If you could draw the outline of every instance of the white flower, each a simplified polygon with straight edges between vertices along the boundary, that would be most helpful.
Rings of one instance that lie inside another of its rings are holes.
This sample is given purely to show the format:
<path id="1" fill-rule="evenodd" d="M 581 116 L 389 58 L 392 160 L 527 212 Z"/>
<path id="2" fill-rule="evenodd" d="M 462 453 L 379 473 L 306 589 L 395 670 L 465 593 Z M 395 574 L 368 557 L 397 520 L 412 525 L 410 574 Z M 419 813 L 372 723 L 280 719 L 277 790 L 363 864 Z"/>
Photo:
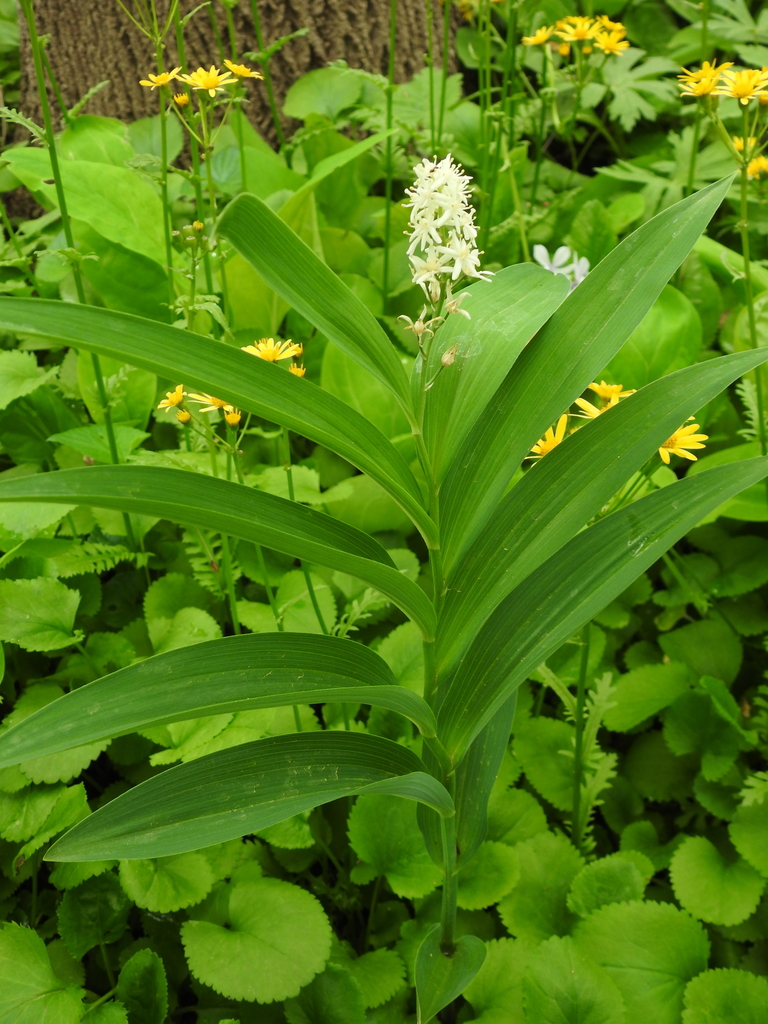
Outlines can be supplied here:
<path id="1" fill-rule="evenodd" d="M 471 317 L 468 311 L 461 308 L 461 304 L 466 296 L 467 292 L 464 292 L 457 297 L 453 296 L 449 282 L 446 293 L 445 308 L 446 312 L 450 315 L 454 315 L 458 314 L 469 320 Z"/>
<path id="2" fill-rule="evenodd" d="M 398 316 L 398 320 L 405 321 L 406 325 L 404 329 L 413 331 L 420 346 L 422 337 L 426 334 L 432 337 L 435 332 L 430 328 L 433 323 L 440 323 L 444 320 L 441 316 L 425 321 L 424 318 L 427 312 L 427 308 L 425 305 L 416 321 L 405 315 Z"/>
<path id="3" fill-rule="evenodd" d="M 476 247 L 477 230 L 474 220 L 474 211 L 469 201 L 471 180 L 449 155 L 441 161 L 424 159 L 414 170 L 416 180 L 414 186 L 406 191 L 408 201 L 405 205 L 411 208 L 408 254 L 412 267 L 414 282 L 420 286 L 431 303 L 437 304 L 445 293 L 455 308 L 447 312 L 465 312 L 459 310 L 458 300 L 452 300 L 450 293 L 450 282 L 465 277 L 487 280 L 492 273 L 479 270 L 481 254 Z"/>
<path id="4" fill-rule="evenodd" d="M 557 275 L 565 276 L 569 281 L 572 290 L 586 278 L 590 268 L 590 261 L 585 257 L 579 258 L 577 253 L 566 246 L 559 246 L 551 258 L 545 245 L 537 244 L 533 246 L 533 255 L 535 260 L 546 269 Z"/>
<path id="5" fill-rule="evenodd" d="M 533 245 L 533 255 L 535 260 L 542 266 L 553 273 L 569 277 L 569 268 L 565 266 L 571 258 L 571 251 L 569 247 L 565 246 L 561 246 L 555 251 L 554 256 L 550 258 L 548 250 L 544 245 L 540 244 Z"/>

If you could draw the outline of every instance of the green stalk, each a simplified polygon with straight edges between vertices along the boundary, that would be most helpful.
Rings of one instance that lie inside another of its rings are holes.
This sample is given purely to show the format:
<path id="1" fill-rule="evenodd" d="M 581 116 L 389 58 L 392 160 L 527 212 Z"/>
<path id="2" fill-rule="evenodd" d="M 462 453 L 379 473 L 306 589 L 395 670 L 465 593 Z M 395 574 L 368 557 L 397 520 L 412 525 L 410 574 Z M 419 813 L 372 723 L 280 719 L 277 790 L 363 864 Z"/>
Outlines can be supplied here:
<path id="1" fill-rule="evenodd" d="M 166 87 L 159 87 L 158 92 L 161 138 L 161 189 L 162 211 L 169 296 L 169 300 L 173 302 L 175 295 L 171 233 L 171 213 L 168 200 L 168 163 Z M 158 75 L 163 71 L 163 44 L 159 38 L 156 42 L 156 64 Z"/>
<path id="2" fill-rule="evenodd" d="M 26 280 L 33 289 L 37 289 L 37 283 L 34 277 L 28 257 L 26 257 L 19 241 L 17 235 L 12 226 L 6 210 L 5 205 L 0 197 L 0 218 L 9 240 L 13 246 L 19 258 L 27 260 L 23 268 L 21 268 Z"/>
<path id="3" fill-rule="evenodd" d="M 286 472 L 289 496 L 290 501 L 295 501 L 295 495 L 292 470 L 289 434 L 287 428 L 282 428 L 281 440 L 283 447 L 283 454 L 284 468 Z M 329 631 L 325 623 L 316 595 L 309 571 L 302 561 L 302 569 L 310 598 L 318 623 L 323 634 L 328 635 Z"/>
<path id="4" fill-rule="evenodd" d="M 517 215 L 520 240 L 521 245 L 525 262 L 531 262 L 531 258 L 529 249 L 525 219 L 516 179 L 514 169 L 510 168 L 509 172 L 510 176 L 510 183 L 515 211 Z"/>
<path id="5" fill-rule="evenodd" d="M 248 191 L 247 184 L 247 173 L 244 148 L 242 117 L 242 107 L 238 105 L 238 115 L 235 130 L 238 143 L 241 178 L 241 191 Z M 225 8 L 230 50 L 230 58 L 233 63 L 237 61 L 237 43 L 232 8 L 225 2 Z"/>
<path id="6" fill-rule="evenodd" d="M 275 99 L 267 59 L 262 64 L 264 82 L 274 126 L 280 148 L 285 147 L 285 140 Z M 258 0 L 250 0 L 254 29 L 259 51 L 264 52 L 264 45 L 258 9 Z"/>
<path id="7" fill-rule="evenodd" d="M 571 832 L 572 840 L 577 849 L 581 850 L 582 840 L 581 819 L 581 787 L 583 771 L 583 750 L 584 718 L 586 679 L 590 649 L 590 625 L 588 622 L 582 632 L 582 648 L 577 688 L 575 727 L 574 774 Z"/>
<path id="8" fill-rule="evenodd" d="M 225 53 L 223 43 L 214 12 L 212 4 L 208 4 L 208 8 L 209 20 L 211 25 L 211 29 L 215 39 L 219 53 L 219 64 L 223 63 Z"/>
<path id="9" fill-rule="evenodd" d="M 382 288 L 383 306 L 385 313 L 388 297 L 389 275 L 389 250 L 391 219 L 392 191 L 392 136 L 388 135 L 386 142 L 385 214 L 383 269 Z M 393 112 L 394 66 L 396 39 L 396 24 L 397 0 L 390 0 L 390 23 L 388 69 L 388 81 L 386 101 L 386 128 L 389 132 L 392 128 Z"/>
<path id="10" fill-rule="evenodd" d="M 427 18 L 427 33 L 428 47 L 427 58 L 429 69 L 429 94 L 430 116 L 430 133 L 431 149 L 434 155 L 436 147 L 435 99 L 434 92 L 434 16 L 432 0 L 427 0 L 426 8 Z"/>
<path id="11" fill-rule="evenodd" d="M 443 35 L 442 58 L 442 72 L 440 104 L 437 139 L 437 148 L 441 147 L 445 107 L 449 57 L 450 35 L 451 4 L 450 0 L 443 0 Z"/>
<path id="12" fill-rule="evenodd" d="M 483 221 L 480 248 L 484 249 L 487 245 L 493 214 L 493 205 L 498 171 L 501 161 L 502 144 L 506 134 L 508 148 L 514 146 L 513 132 L 510 132 L 508 121 L 508 98 L 511 75 L 511 69 L 515 59 L 517 24 L 517 10 L 511 11 L 511 0 L 508 0 L 507 11 L 507 32 L 505 41 L 504 60 L 500 102 L 500 118 L 497 127 L 496 145 L 492 156 L 490 168 L 490 185 L 487 191 L 487 207 Z"/>
<path id="13" fill-rule="evenodd" d="M 536 141 L 536 161 L 530 202 L 531 208 L 535 205 L 543 153 L 543 147 L 546 122 L 546 105 L 544 100 L 543 93 L 547 86 L 547 61 L 546 54 L 542 53 L 542 83 L 540 92 L 541 112 L 539 128 Z"/>
<path id="14" fill-rule="evenodd" d="M 40 41 L 37 31 L 32 0 L 19 0 L 28 28 L 38 91 L 42 109 L 45 133 L 63 229 L 68 248 L 75 250 L 74 241 L 60 169 L 45 79 Z M 91 360 L 112 463 L 119 464 L 119 458 L 106 388 L 98 355 L 92 353 Z M 74 261 L 72 268 L 77 297 L 80 304 L 87 304 L 79 265 Z M 136 542 L 132 525 L 127 513 L 123 513 L 123 520 L 129 545 L 135 548 Z"/>
<path id="15" fill-rule="evenodd" d="M 189 138 L 193 172 L 193 182 L 195 191 L 197 219 L 204 221 L 203 200 L 200 172 L 199 147 L 197 140 L 193 134 L 189 133 Z M 187 67 L 183 26 L 179 11 L 177 6 L 174 15 L 174 19 L 178 57 L 183 73 L 187 73 Z M 208 294 L 213 294 L 213 281 L 210 254 L 206 247 L 203 258 L 203 262 L 206 280 L 206 286 Z M 191 96 L 191 89 L 187 88 L 187 94 Z"/>
<path id="16" fill-rule="evenodd" d="M 747 161 L 748 142 L 750 129 L 748 107 L 743 105 L 742 109 L 744 152 L 742 160 L 740 190 L 740 217 L 739 228 L 741 237 L 744 263 L 744 280 L 751 347 L 755 349 L 759 347 L 754 306 L 750 254 L 748 210 L 748 190 Z M 761 367 L 758 367 L 755 373 L 758 414 L 758 432 L 762 455 L 768 454 L 768 440 L 766 433 Z"/>
<path id="17" fill-rule="evenodd" d="M 685 191 L 685 196 L 689 195 L 693 192 L 700 137 L 701 123 L 701 106 L 697 102 L 696 107 L 694 125 L 694 131 L 691 150 L 688 175 Z"/>
<path id="18" fill-rule="evenodd" d="M 42 56 L 47 77 L 51 85 L 64 121 L 68 128 L 72 124 L 72 120 L 55 76 L 47 54 L 43 48 Z"/>
<path id="19" fill-rule="evenodd" d="M 456 924 L 458 883 L 457 876 L 456 843 L 456 820 L 455 816 L 441 818 L 441 834 L 445 877 L 442 890 L 441 915 L 441 948 L 444 955 L 451 956 L 455 950 L 456 942 L 455 928 Z"/>

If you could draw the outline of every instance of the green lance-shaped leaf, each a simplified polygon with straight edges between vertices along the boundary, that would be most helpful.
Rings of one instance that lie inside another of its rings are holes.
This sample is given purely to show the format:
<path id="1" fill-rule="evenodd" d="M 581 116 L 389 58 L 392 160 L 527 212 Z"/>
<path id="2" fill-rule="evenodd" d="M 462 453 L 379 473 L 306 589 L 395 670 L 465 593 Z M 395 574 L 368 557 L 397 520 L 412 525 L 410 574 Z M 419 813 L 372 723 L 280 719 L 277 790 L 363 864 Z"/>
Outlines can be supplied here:
<path id="1" fill-rule="evenodd" d="M 448 674 L 498 603 L 588 522 L 691 413 L 702 407 L 731 382 L 768 359 L 768 351 L 764 349 L 726 356 L 687 367 L 650 384 L 572 435 L 529 470 L 500 502 L 487 528 L 448 576 L 446 593 L 438 624 L 437 661 L 441 674 Z"/>
<path id="2" fill-rule="evenodd" d="M 530 264 L 518 264 L 498 272 L 491 281 L 477 282 L 462 292 L 464 310 L 472 316 L 469 320 L 460 315 L 450 316 L 437 333 L 430 349 L 425 378 L 429 380 L 438 375 L 426 397 L 424 428 L 425 440 L 438 480 L 442 479 L 457 450 L 525 346 L 568 294 L 569 288 L 566 278 Z M 441 369 L 441 356 L 455 347 L 454 361 L 450 367 Z"/>
<path id="3" fill-rule="evenodd" d="M 426 773 L 424 763 L 410 750 L 392 741 L 368 735 L 333 731 L 272 737 L 211 754 L 168 770 L 111 801 L 65 835 L 46 854 L 49 860 L 77 861 L 154 858 L 191 851 L 245 835 L 332 800 L 365 792 L 387 793 L 426 803 L 448 817 L 454 813 L 450 795 L 436 779 Z"/>
<path id="4" fill-rule="evenodd" d="M 396 350 L 374 316 L 326 264 L 263 202 L 253 195 L 243 193 L 230 203 L 219 219 L 218 230 L 258 272 L 268 284 L 321 332 L 381 381 L 395 394 L 404 410 L 411 415 L 407 376 Z"/>
<path id="5" fill-rule="evenodd" d="M 305 703 L 336 701 L 370 704 L 398 712 L 411 719 L 428 737 L 435 734 L 434 714 L 421 697 L 398 684 L 389 666 L 374 652 L 363 645 L 335 637 L 298 633 L 237 635 L 167 652 L 147 659 L 81 687 L 48 704 L 0 736 L 0 768 L 36 757 L 163 723 L 218 714 Z"/>
<path id="6" fill-rule="evenodd" d="M 731 177 L 709 186 L 659 214 L 621 242 L 566 299 L 523 352 L 458 451 L 442 485 L 440 517 L 445 569 L 449 569 L 460 553 L 468 548 L 491 516 L 518 465 L 534 443 L 608 363 L 647 312 L 670 277 L 692 247 L 728 191 Z"/>
<path id="7" fill-rule="evenodd" d="M 404 459 L 380 430 L 346 404 L 308 381 L 221 342 L 153 321 L 105 309 L 46 300 L 0 297 L 0 328 L 53 340 L 80 349 L 85 349 L 147 369 L 164 378 L 183 382 L 188 391 L 196 389 L 225 398 L 237 407 L 284 426 L 336 452 L 380 483 L 415 523 L 429 543 L 435 540 L 435 528 L 424 509 L 420 487 Z"/>
<path id="8" fill-rule="evenodd" d="M 438 719 L 440 739 L 455 763 L 461 759 L 472 740 L 530 672 L 623 590 L 705 515 L 729 497 L 768 475 L 768 458 L 757 458 L 734 465 L 709 470 L 653 493 L 611 515 L 575 537 L 513 591 L 494 611 L 465 655 L 442 701 Z"/>
<path id="9" fill-rule="evenodd" d="M 279 497 L 241 485 L 181 470 L 134 466 L 101 466 L 36 475 L 0 483 L 0 501 L 52 502 L 89 505 L 151 515 L 224 533 L 359 577 L 386 596 L 412 618 L 426 638 L 434 633 L 434 609 L 422 589 L 397 570 L 384 549 L 371 536 L 317 511 Z"/>

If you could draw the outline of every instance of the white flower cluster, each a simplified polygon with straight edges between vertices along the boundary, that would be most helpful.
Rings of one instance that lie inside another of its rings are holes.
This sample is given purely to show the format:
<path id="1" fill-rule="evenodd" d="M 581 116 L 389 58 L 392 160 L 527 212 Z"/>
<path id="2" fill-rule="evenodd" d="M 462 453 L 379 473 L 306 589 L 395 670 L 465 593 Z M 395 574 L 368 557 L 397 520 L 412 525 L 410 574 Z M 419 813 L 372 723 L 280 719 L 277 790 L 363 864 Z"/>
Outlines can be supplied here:
<path id="1" fill-rule="evenodd" d="M 406 191 L 411 209 L 410 224 L 411 230 L 408 254 L 412 266 L 414 282 L 421 286 L 427 299 L 434 305 L 440 300 L 445 282 L 446 312 L 465 312 L 458 309 L 459 299 L 453 299 L 451 287 L 461 276 L 488 280 L 492 272 L 479 270 L 480 254 L 476 246 L 477 230 L 474 220 L 474 211 L 469 201 L 469 184 L 471 180 L 449 154 L 441 161 L 425 159 L 415 169 L 416 183 Z"/>
<path id="2" fill-rule="evenodd" d="M 541 266 L 555 274 L 564 276 L 571 282 L 571 291 L 586 278 L 590 268 L 590 261 L 585 257 L 579 258 L 577 253 L 571 251 L 568 246 L 559 246 L 551 258 L 546 247 L 541 244 L 537 244 L 533 246 L 533 257 Z M 567 262 L 572 259 L 571 263 Z"/>

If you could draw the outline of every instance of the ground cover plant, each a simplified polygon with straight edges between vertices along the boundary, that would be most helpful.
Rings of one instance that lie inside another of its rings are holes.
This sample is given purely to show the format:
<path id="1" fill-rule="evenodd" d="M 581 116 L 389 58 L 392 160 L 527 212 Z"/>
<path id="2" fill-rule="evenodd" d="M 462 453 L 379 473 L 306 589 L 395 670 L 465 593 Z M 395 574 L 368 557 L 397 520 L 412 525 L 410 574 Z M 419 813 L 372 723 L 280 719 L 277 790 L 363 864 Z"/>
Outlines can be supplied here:
<path id="1" fill-rule="evenodd" d="M 269 83 L 270 47 L 246 56 L 238 48 L 229 1 L 206 67 L 186 66 L 183 32 L 204 10 L 120 3 L 157 52 L 156 67 L 135 72 L 159 104 L 157 116 L 126 123 L 50 104 L 60 94 L 30 0 L 20 2 L 43 106 L 40 124 L 12 105 L 18 68 L 13 10 L 0 6 L 5 125 L 20 132 L 2 153 L 1 195 L 32 197 L 37 215 L 23 220 L 0 203 L 5 235 L 0 263 L 0 638 L 4 655 L 0 762 L 0 1023 L 398 1024 L 402 1022 L 756 1024 L 768 1010 L 768 562 L 766 133 L 768 52 L 761 4 L 494 3 L 478 0 L 431 10 L 425 68 L 407 83 L 335 63 L 296 80 L 279 110 Z M 279 152 L 248 122 L 248 97 L 269 89 Z M 165 62 L 168 39 L 178 43 L 181 65 Z"/>

